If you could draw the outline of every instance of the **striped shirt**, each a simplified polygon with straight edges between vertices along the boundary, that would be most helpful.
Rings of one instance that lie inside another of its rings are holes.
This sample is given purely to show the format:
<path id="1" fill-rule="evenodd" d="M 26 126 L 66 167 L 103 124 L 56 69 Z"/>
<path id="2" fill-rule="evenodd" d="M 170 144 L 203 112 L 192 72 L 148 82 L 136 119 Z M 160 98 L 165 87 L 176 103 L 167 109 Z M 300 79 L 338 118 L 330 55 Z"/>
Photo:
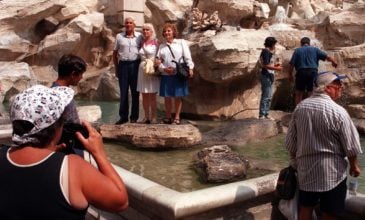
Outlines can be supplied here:
<path id="1" fill-rule="evenodd" d="M 357 130 L 345 109 L 336 103 L 326 94 L 313 94 L 312 96 L 302 101 L 294 110 L 287 134 L 285 143 L 290 155 L 295 156 L 297 165 L 299 188 L 304 191 L 315 192 L 322 192 L 331 190 L 346 178 L 347 163 L 345 157 L 350 157 L 362 153 Z"/>
<path id="2" fill-rule="evenodd" d="M 118 51 L 118 57 L 119 61 L 134 61 L 140 59 L 139 56 L 139 49 L 141 48 L 142 42 L 142 35 L 138 32 L 134 32 L 134 33 L 133 37 L 128 37 L 125 32 L 124 32 L 117 34 L 115 43 L 114 47 L 114 51 Z"/>

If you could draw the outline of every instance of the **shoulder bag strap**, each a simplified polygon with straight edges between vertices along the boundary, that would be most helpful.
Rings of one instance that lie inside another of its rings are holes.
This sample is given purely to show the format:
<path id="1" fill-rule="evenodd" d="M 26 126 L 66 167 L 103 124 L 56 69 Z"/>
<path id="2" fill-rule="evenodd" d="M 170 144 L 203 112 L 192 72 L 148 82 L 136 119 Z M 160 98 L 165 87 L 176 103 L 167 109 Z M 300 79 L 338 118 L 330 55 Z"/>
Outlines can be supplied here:
<path id="1" fill-rule="evenodd" d="M 175 58 L 174 53 L 173 53 L 171 48 L 170 45 L 166 44 L 170 51 L 173 57 L 174 60 Z"/>

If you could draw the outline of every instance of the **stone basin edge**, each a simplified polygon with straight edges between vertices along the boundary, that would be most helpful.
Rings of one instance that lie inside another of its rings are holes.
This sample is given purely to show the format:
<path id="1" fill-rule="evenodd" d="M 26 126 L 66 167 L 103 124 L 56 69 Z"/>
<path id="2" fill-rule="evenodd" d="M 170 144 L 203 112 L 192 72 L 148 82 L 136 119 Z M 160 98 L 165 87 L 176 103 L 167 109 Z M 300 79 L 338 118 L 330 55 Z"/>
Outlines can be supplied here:
<path id="1" fill-rule="evenodd" d="M 190 192 L 180 192 L 173 190 L 133 173 L 115 165 L 114 166 L 117 172 L 121 175 L 126 186 L 130 197 L 134 197 L 143 202 L 147 202 L 155 209 L 157 209 L 170 216 L 170 219 L 177 219 L 201 213 L 216 208 L 248 200 L 258 196 L 273 192 L 275 189 L 278 173 L 275 173 L 252 179 L 244 180 Z"/>

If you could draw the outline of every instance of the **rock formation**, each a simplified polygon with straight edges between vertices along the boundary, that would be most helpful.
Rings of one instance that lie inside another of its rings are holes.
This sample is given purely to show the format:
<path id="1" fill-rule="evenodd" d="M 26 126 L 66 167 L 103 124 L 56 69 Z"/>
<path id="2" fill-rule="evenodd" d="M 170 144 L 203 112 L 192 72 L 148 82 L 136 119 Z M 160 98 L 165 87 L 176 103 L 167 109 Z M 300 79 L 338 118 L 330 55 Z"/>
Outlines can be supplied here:
<path id="1" fill-rule="evenodd" d="M 197 128 L 189 124 L 174 125 L 156 124 L 151 124 L 147 126 L 143 124 L 134 123 L 134 124 L 127 123 L 122 125 L 111 125 L 105 124 L 100 127 L 100 131 L 103 137 L 108 139 L 126 142 L 131 144 L 137 147 L 146 148 L 164 148 L 162 149 L 181 148 L 192 147 L 200 144 L 201 140 L 201 134 Z"/>
<path id="2" fill-rule="evenodd" d="M 204 181 L 207 182 L 219 183 L 224 182 L 230 182 L 242 179 L 246 177 L 247 171 L 249 167 L 249 163 L 247 159 L 237 153 L 232 151 L 227 145 L 217 145 L 208 148 L 204 148 L 196 154 L 194 161 L 194 166 L 196 170 L 200 173 Z"/>
<path id="3" fill-rule="evenodd" d="M 190 82 L 190 96 L 184 97 L 183 114 L 204 118 L 229 118 L 239 112 L 238 119 L 257 116 L 260 87 L 258 76 L 257 61 L 266 36 L 275 36 L 279 42 L 276 53 L 283 59 L 284 70 L 278 74 L 274 89 L 273 108 L 284 109 L 291 91 L 285 79 L 289 60 L 294 48 L 299 46 L 300 37 L 308 36 L 314 41 L 321 42 L 322 48 L 337 59 L 340 64 L 336 71 L 350 75 L 344 92 L 350 104 L 359 104 L 365 95 L 363 88 L 365 76 L 364 50 L 365 4 L 361 2 L 350 2 L 318 0 L 310 1 L 289 0 L 279 1 L 231 1 L 221 0 L 203 1 L 181 0 L 172 1 L 164 0 L 146 0 L 145 16 L 146 22 L 152 22 L 156 28 L 157 35 L 161 39 L 161 26 L 167 20 L 177 22 L 180 33 L 190 24 L 184 20 L 186 15 L 192 12 L 193 6 L 208 16 L 196 23 L 198 32 L 184 31 L 182 37 L 189 41 L 195 66 L 195 77 Z M 117 1 L 71 0 L 36 0 L 32 1 L 15 0 L 11 1 L 0 1 L 0 60 L 1 64 L 0 77 L 3 89 L 0 94 L 0 101 L 8 101 L 13 95 L 31 85 L 37 83 L 48 85 L 57 77 L 56 65 L 60 56 L 66 53 L 73 53 L 84 58 L 88 64 L 88 69 L 79 85 L 75 90 L 78 97 L 94 100 L 118 100 L 119 94 L 118 84 L 111 61 L 115 35 L 122 29 L 118 23 L 114 8 Z M 285 8 L 286 21 L 277 26 L 279 21 L 275 16 L 276 12 L 284 13 Z M 319 70 L 331 70 L 330 66 L 322 62 Z M 220 22 L 223 24 L 221 31 L 215 31 Z"/>

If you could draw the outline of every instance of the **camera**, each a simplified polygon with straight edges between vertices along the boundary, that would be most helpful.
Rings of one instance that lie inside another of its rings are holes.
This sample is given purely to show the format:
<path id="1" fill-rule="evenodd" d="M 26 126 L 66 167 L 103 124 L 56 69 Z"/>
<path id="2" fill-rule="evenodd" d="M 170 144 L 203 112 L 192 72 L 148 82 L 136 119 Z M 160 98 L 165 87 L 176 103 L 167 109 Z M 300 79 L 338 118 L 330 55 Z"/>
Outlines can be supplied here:
<path id="1" fill-rule="evenodd" d="M 66 148 L 62 151 L 67 154 L 74 153 L 75 153 L 74 149 L 86 150 L 82 144 L 77 138 L 75 134 L 76 132 L 80 132 L 85 138 L 88 138 L 89 136 L 88 130 L 83 126 L 80 124 L 66 122 L 68 123 L 64 123 L 63 128 L 61 139 L 60 138 L 59 144 L 66 143 Z"/>

